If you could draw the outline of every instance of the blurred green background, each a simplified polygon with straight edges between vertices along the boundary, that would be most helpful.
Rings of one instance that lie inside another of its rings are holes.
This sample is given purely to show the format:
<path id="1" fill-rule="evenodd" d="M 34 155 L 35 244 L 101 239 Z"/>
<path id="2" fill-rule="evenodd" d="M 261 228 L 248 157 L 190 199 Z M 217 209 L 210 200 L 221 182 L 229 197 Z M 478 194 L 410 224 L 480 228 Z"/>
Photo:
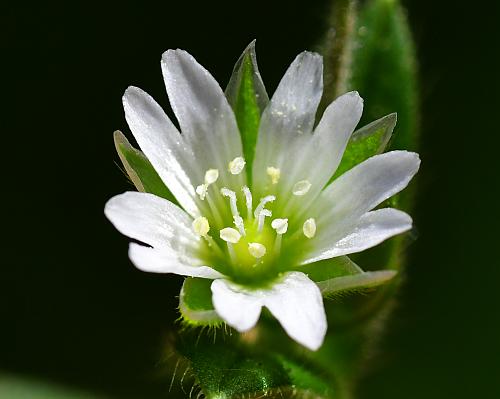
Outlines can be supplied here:
<path id="1" fill-rule="evenodd" d="M 193 54 L 224 86 L 242 49 L 256 37 L 260 69 L 270 94 L 294 56 L 303 49 L 314 49 L 327 28 L 328 0 L 300 2 L 289 1 L 233 3 L 217 2 L 12 2 L 3 4 L 0 16 L 0 40 L 2 76 L 2 254 L 0 270 L 0 397 L 9 399 L 11 376 L 42 380 L 118 398 L 165 398 L 170 381 L 164 378 L 162 362 L 165 344 L 175 319 L 181 277 L 144 274 L 134 269 L 127 258 L 127 241 L 103 217 L 103 204 L 113 195 L 132 188 L 118 167 L 112 139 L 113 129 L 127 130 L 120 99 L 127 85 L 141 86 L 167 108 L 159 61 L 164 49 L 181 47 Z M 498 4 L 409 1 L 404 2 L 416 42 L 421 90 L 421 168 L 417 205 L 413 214 L 419 236 L 411 248 L 406 280 L 380 350 L 360 385 L 360 398 L 500 398 L 500 317 L 498 287 L 500 281 L 498 187 L 499 130 L 497 126 L 499 82 Z"/>

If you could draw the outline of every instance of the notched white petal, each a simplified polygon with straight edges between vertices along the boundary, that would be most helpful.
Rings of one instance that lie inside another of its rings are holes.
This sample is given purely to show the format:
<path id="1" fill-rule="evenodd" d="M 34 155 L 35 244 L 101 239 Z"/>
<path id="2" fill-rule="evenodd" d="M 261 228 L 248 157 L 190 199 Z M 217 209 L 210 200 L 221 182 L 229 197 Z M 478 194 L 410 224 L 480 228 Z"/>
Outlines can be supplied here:
<path id="1" fill-rule="evenodd" d="M 304 274 L 299 272 L 292 272 L 287 274 L 281 282 L 275 284 L 269 292 L 263 294 L 263 303 L 278 320 L 290 337 L 311 350 L 317 350 L 323 342 L 327 327 L 326 316 L 321 293 L 317 285 Z"/>
<path id="2" fill-rule="evenodd" d="M 199 239 L 192 230 L 191 224 L 192 220 L 185 211 L 167 200 L 148 193 L 126 192 L 110 199 L 105 206 L 105 214 L 115 227 L 123 234 L 147 244 L 156 247 L 194 248 L 198 246 Z"/>
<path id="3" fill-rule="evenodd" d="M 218 314 L 231 326 L 240 332 L 247 331 L 257 323 L 262 306 L 267 307 L 280 323 L 290 337 L 311 350 L 317 350 L 323 342 L 327 327 L 326 315 L 324 309 L 322 296 L 318 286 L 304 274 L 299 272 L 290 272 L 285 275 L 269 289 L 260 289 L 250 290 L 241 286 L 222 279 L 214 281 L 211 286 L 213 304 Z"/>
<path id="4" fill-rule="evenodd" d="M 139 269 L 146 272 L 161 273 L 171 273 L 186 276 L 213 279 L 225 277 L 221 273 L 208 266 L 203 265 L 200 260 L 168 250 L 162 249 L 157 249 L 136 244 L 132 242 L 129 247 L 129 256 L 133 264 Z"/>
<path id="5" fill-rule="evenodd" d="M 260 315 L 262 305 L 253 295 L 240 291 L 238 286 L 225 280 L 220 279 L 214 281 L 211 286 L 213 306 L 218 314 L 226 323 L 240 332 L 244 332 L 254 327 L 258 320 Z"/>
<path id="6" fill-rule="evenodd" d="M 321 240 L 322 242 L 304 263 L 312 263 L 321 260 L 354 253 L 360 252 L 375 246 L 389 238 L 402 233 L 411 229 L 412 225 L 412 220 L 409 215 L 399 210 L 391 208 L 384 208 L 369 212 L 363 215 L 355 226 L 352 226 L 349 232 L 345 236 L 338 240 Z"/>

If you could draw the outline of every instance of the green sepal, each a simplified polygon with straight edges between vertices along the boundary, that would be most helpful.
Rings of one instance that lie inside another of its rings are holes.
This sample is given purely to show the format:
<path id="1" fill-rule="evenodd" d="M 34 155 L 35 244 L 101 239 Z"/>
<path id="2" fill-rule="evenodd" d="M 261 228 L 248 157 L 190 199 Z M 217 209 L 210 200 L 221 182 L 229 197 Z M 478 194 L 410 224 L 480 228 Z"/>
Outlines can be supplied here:
<path id="1" fill-rule="evenodd" d="M 325 297 L 329 297 L 350 292 L 363 291 L 367 289 L 373 288 L 390 280 L 398 273 L 392 270 L 386 270 L 369 272 L 365 272 L 354 262 L 348 256 L 341 256 L 335 258 L 324 260 L 296 268 L 309 276 L 308 277 L 316 283 Z"/>
<path id="2" fill-rule="evenodd" d="M 225 92 L 227 98 L 234 111 L 240 133 L 242 140 L 244 157 L 247 163 L 246 171 L 251 182 L 252 161 L 253 162 L 259 127 L 261 114 L 268 103 L 269 99 L 257 65 L 254 40 L 249 44 L 236 63 L 231 77 Z"/>
<path id="3" fill-rule="evenodd" d="M 113 135 L 116 150 L 127 174 L 139 192 L 145 192 L 157 195 L 177 204 L 176 200 L 172 194 L 165 185 L 145 155 L 139 150 L 133 147 L 121 131 L 115 131 Z"/>
<path id="4" fill-rule="evenodd" d="M 358 164 L 373 156 L 384 152 L 390 140 L 397 121 L 397 113 L 392 113 L 372 122 L 365 126 L 357 130 L 353 133 L 344 153 L 342 160 L 334 175 L 330 181 L 334 180 L 339 176 Z"/>
<path id="5" fill-rule="evenodd" d="M 212 303 L 212 295 L 211 288 L 212 280 L 200 278 L 188 277 L 184 281 L 179 298 L 179 308 L 184 323 L 195 326 L 217 326 L 222 324 L 223 322 L 217 314 Z"/>
<path id="6" fill-rule="evenodd" d="M 393 270 L 380 270 L 382 271 L 364 272 L 359 274 L 348 276 L 339 277 L 319 282 L 317 284 L 321 292 L 324 297 L 330 297 L 347 293 L 352 293 L 359 292 L 379 286 L 389 281 L 396 276 L 397 271 Z"/>
<path id="7" fill-rule="evenodd" d="M 338 277 L 348 276 L 363 273 L 363 270 L 347 256 L 340 256 L 334 258 L 323 260 L 302 266 L 297 267 L 296 270 L 307 274 L 310 279 L 316 282 L 324 281 Z"/>

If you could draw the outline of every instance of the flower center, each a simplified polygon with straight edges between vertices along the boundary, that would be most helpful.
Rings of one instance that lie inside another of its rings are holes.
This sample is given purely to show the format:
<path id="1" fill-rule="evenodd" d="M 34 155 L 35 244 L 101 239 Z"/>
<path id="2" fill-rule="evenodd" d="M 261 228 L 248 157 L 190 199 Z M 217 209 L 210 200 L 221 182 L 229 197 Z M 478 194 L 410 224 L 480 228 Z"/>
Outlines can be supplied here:
<path id="1" fill-rule="evenodd" d="M 240 206 L 238 206 L 238 193 L 224 186 L 219 191 L 215 185 L 220 173 L 217 169 L 209 169 L 205 174 L 204 183 L 195 188 L 201 201 L 207 201 L 212 214 L 208 220 L 204 215 L 194 219 L 192 226 L 195 233 L 204 238 L 217 256 L 216 262 L 223 262 L 225 270 L 222 272 L 229 273 L 235 280 L 242 279 L 256 281 L 280 273 L 280 259 L 283 237 L 288 232 L 288 218 L 273 218 L 273 213 L 269 208 L 277 199 L 275 195 L 268 195 L 261 198 L 255 207 L 250 187 L 245 186 L 241 187 Z M 232 218 L 232 223 L 224 223 L 221 216 L 214 198 L 218 198 L 227 201 L 222 207 L 229 207 Z M 295 183 L 291 193 L 296 196 L 306 195 L 312 185 L 307 179 Z M 229 163 L 228 170 L 233 176 L 243 172 L 245 165 L 245 161 L 242 157 L 238 157 Z M 309 239 L 314 237 L 316 230 L 315 220 L 311 218 L 304 222 L 302 234 Z M 266 169 L 271 185 L 276 185 L 280 178 L 281 172 L 278 168 L 271 166 Z M 209 220 L 219 220 L 215 224 L 226 226 L 209 236 L 210 227 Z M 216 192 L 209 191 L 213 184 Z M 243 201 L 245 206 L 241 206 Z"/>

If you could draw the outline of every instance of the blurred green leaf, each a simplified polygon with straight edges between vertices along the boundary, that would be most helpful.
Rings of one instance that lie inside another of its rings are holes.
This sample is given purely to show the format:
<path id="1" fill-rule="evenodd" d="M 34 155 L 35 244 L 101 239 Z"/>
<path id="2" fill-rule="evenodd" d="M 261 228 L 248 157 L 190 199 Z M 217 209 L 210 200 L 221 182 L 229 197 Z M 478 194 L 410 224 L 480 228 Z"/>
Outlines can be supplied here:
<path id="1" fill-rule="evenodd" d="M 417 145 L 418 113 L 418 93 L 416 71 L 415 52 L 411 35 L 405 14 L 398 0 L 370 0 L 360 10 L 356 26 L 352 58 L 352 69 L 348 86 L 349 90 L 358 90 L 365 101 L 365 106 L 361 123 L 367 123 L 385 114 L 397 111 L 398 117 L 398 125 L 395 130 L 391 148 L 415 150 Z"/>
<path id="2" fill-rule="evenodd" d="M 125 170 L 138 191 L 143 192 L 151 193 L 169 200 L 174 203 L 178 203 L 175 198 L 165 185 L 149 161 L 143 153 L 132 146 L 121 131 L 114 131 L 114 141 L 116 150 L 125 169 Z"/>
<path id="3" fill-rule="evenodd" d="M 212 294 L 210 286 L 213 280 L 189 277 L 185 279 L 184 283 L 181 290 L 179 300 L 179 309 L 185 322 L 192 325 L 220 325 L 222 321 L 215 311 L 212 302 Z"/>
<path id="4" fill-rule="evenodd" d="M 341 162 L 336 172 L 330 181 L 332 181 L 356 165 L 362 162 L 370 157 L 383 152 L 387 147 L 397 120 L 397 114 L 393 113 L 372 122 L 353 133 L 345 151 Z"/>
<path id="5" fill-rule="evenodd" d="M 91 393 L 73 389 L 52 383 L 11 375 L 0 374 L 0 398 L 5 399 L 104 399 L 104 396 L 95 395 Z"/>
<path id="6" fill-rule="evenodd" d="M 351 76 L 351 72 L 353 49 L 355 45 L 354 41 L 357 16 L 357 2 L 354 0 L 333 0 L 332 7 L 328 19 L 330 29 L 328 29 L 318 50 L 324 56 L 324 87 L 323 96 L 319 107 L 318 118 L 322 115 L 327 106 L 337 97 L 349 91 L 349 81 Z"/>
<path id="7" fill-rule="evenodd" d="M 251 180 L 251 173 L 261 114 L 268 103 L 269 99 L 258 69 L 255 50 L 255 41 L 252 41 L 240 57 L 235 65 L 234 69 L 226 90 L 226 96 L 234 111 L 242 139 L 244 156 L 247 163 L 246 169 L 250 182 Z"/>

